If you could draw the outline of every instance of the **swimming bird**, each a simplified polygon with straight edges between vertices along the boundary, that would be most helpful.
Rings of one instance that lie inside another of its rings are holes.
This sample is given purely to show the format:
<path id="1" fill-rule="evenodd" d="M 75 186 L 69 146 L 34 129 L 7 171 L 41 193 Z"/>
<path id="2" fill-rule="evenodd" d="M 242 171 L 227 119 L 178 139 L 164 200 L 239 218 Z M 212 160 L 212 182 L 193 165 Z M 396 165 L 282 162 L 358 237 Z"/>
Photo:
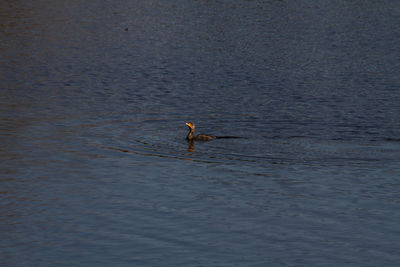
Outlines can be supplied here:
<path id="1" fill-rule="evenodd" d="M 194 141 L 192 140 L 201 141 L 207 141 L 212 140 L 217 138 L 217 137 L 209 135 L 203 134 L 195 135 L 195 124 L 191 122 L 187 122 L 185 123 L 189 128 L 189 132 L 186 138 L 189 141 Z"/>

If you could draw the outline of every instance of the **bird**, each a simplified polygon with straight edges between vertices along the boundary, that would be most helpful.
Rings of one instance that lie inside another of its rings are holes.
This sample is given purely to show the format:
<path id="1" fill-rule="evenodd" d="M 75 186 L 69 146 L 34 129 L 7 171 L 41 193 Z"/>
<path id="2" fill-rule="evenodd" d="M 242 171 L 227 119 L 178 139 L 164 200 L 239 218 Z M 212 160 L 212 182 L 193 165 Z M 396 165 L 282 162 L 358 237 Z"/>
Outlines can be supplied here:
<path id="1" fill-rule="evenodd" d="M 196 140 L 197 141 L 207 141 L 212 140 L 218 138 L 215 136 L 210 135 L 202 134 L 195 135 L 195 124 L 191 122 L 187 122 L 185 123 L 189 128 L 189 132 L 187 136 L 186 137 L 187 140 L 190 141 Z"/>

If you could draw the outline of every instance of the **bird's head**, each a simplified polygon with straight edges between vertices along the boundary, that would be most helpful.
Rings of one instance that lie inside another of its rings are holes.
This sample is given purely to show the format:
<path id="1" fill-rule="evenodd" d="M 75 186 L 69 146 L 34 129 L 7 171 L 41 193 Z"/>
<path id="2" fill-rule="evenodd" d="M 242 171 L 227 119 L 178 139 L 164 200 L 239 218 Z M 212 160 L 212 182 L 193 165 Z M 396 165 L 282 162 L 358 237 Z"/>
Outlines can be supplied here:
<path id="1" fill-rule="evenodd" d="M 184 123 L 191 129 L 195 129 L 195 127 L 194 123 L 190 122 L 188 122 Z"/>

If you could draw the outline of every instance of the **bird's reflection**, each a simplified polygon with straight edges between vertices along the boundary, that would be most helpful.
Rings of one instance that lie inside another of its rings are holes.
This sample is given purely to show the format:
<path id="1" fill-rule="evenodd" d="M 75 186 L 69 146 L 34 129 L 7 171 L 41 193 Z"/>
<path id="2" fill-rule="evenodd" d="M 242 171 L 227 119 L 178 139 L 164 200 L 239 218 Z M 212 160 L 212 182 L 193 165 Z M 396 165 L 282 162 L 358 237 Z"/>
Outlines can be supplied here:
<path id="1" fill-rule="evenodd" d="M 188 147 L 187 151 L 190 152 L 194 152 L 194 142 L 195 141 L 192 140 L 188 141 Z"/>

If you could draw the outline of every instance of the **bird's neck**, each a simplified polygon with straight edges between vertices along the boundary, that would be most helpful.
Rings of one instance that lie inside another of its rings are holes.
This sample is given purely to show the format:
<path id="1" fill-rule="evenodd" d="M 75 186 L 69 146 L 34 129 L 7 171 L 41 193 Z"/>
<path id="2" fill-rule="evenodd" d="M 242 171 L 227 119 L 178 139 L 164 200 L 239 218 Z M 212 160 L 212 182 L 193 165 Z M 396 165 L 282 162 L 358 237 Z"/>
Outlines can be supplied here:
<path id="1" fill-rule="evenodd" d="M 189 128 L 189 132 L 186 138 L 188 140 L 193 140 L 195 135 L 194 134 L 195 130 L 193 128 Z"/>

